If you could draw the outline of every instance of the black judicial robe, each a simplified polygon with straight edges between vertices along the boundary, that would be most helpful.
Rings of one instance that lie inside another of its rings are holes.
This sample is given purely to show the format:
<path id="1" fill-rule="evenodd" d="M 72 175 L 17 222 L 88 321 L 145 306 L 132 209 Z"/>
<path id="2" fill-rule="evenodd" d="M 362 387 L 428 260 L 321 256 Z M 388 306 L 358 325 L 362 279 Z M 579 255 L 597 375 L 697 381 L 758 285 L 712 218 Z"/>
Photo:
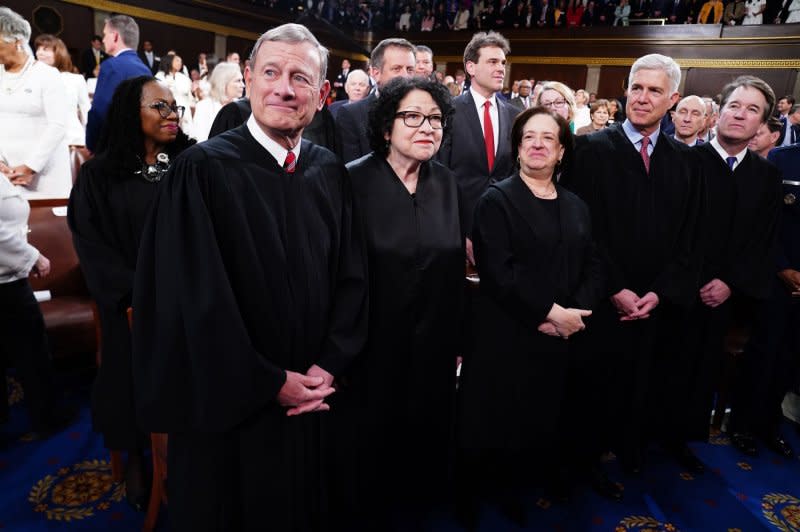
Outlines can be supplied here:
<path id="1" fill-rule="evenodd" d="M 338 377 L 362 349 L 367 335 L 367 300 L 366 255 L 361 227 L 354 220 L 350 184 L 343 166 L 331 152 L 303 140 L 295 174 L 287 174 L 243 125 L 191 148 L 175 161 L 158 194 L 140 246 L 134 298 L 134 380 L 139 420 L 145 430 L 170 433 L 170 516 L 179 511 L 179 528 L 215 529 L 223 518 L 226 529 L 318 530 L 324 521 L 324 458 L 320 420 L 324 413 L 287 417 L 275 397 L 285 380 L 284 369 L 303 373 L 314 363 Z M 216 492 L 239 510 L 207 508 L 219 504 Z"/>
<path id="2" fill-rule="evenodd" d="M 93 427 L 103 434 L 106 447 L 113 449 L 136 449 L 142 445 L 143 437 L 136 427 L 131 362 L 131 338 L 127 317 L 127 309 L 131 304 L 135 268 L 139 241 L 159 184 L 148 182 L 120 163 L 100 155 L 84 163 L 71 192 L 68 211 L 68 222 L 73 234 L 73 241 L 88 288 L 97 305 L 101 326 L 101 364 L 93 385 L 92 400 Z"/>
<path id="3" fill-rule="evenodd" d="M 476 205 L 473 241 L 483 303 L 479 311 L 477 345 L 474 354 L 463 362 L 460 395 L 459 429 L 460 445 L 467 450 L 512 451 L 551 449 L 556 442 L 560 410 L 571 351 L 571 342 L 539 332 L 536 328 L 544 321 L 554 302 L 566 307 L 594 309 L 605 294 L 603 265 L 593 241 L 591 219 L 586 205 L 574 194 L 559 186 L 557 200 L 537 199 L 517 174 L 490 187 Z"/>
<path id="4" fill-rule="evenodd" d="M 688 350 L 692 355 L 689 361 L 689 386 L 691 391 L 686 408 L 682 408 L 687 438 L 706 440 L 708 436 L 708 421 L 713 402 L 714 385 L 720 367 L 724 336 L 734 319 L 749 328 L 756 303 L 767 300 L 776 277 L 773 247 L 776 239 L 782 194 L 782 187 L 778 169 L 761 157 L 749 150 L 740 164 L 733 171 L 709 142 L 693 149 L 700 165 L 706 188 L 705 207 L 701 222 L 702 235 L 703 265 L 700 280 L 701 287 L 716 277 L 731 287 L 731 297 L 723 304 L 715 308 L 706 307 L 696 294 L 696 301 L 689 321 Z"/>
<path id="5" fill-rule="evenodd" d="M 338 401 L 348 395 L 355 407 L 361 502 L 366 507 L 369 493 L 383 499 L 421 495 L 441 495 L 450 460 L 460 319 L 464 287 L 464 260 L 463 233 L 459 221 L 459 193 L 453 172 L 434 160 L 421 164 L 416 192 L 411 195 L 384 158 L 372 153 L 348 164 L 358 211 L 363 218 L 369 253 L 370 304 L 369 339 L 365 351 L 349 372 L 350 386 L 342 390 Z"/>
<path id="6" fill-rule="evenodd" d="M 598 439 L 617 438 L 631 449 L 641 446 L 648 437 L 642 426 L 648 424 L 648 401 L 669 402 L 669 396 L 652 394 L 653 383 L 665 375 L 656 375 L 653 365 L 656 355 L 662 353 L 669 361 L 671 346 L 661 340 L 675 336 L 685 324 L 685 312 L 696 296 L 700 264 L 698 240 L 698 225 L 703 196 L 703 183 L 688 147 L 661 133 L 651 154 L 649 174 L 638 151 L 626 136 L 621 124 L 615 124 L 591 135 L 577 137 L 573 163 L 562 176 L 561 183 L 578 194 L 587 204 L 591 213 L 595 238 L 607 270 L 609 296 L 627 287 L 641 296 L 652 290 L 659 296 L 660 303 L 648 319 L 621 323 L 609 297 L 592 316 L 599 333 L 594 349 L 598 355 L 598 368 L 605 369 L 605 376 L 590 393 L 598 398 L 598 416 L 606 416 L 605 429 Z"/>

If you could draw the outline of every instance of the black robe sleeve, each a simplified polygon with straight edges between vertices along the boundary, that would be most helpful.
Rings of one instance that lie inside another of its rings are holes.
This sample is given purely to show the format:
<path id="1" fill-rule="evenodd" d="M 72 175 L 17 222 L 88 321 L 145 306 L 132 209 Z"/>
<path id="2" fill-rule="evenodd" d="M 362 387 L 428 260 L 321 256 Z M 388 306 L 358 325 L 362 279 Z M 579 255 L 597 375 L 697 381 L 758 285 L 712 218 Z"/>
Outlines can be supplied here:
<path id="1" fill-rule="evenodd" d="M 120 244 L 112 233 L 113 223 L 104 196 L 104 192 L 116 177 L 103 170 L 104 166 L 96 164 L 96 160 L 82 165 L 79 176 L 72 189 L 69 201 L 67 220 L 73 236 L 73 241 L 87 285 L 92 296 L 99 306 L 115 311 L 124 310 L 130 305 L 134 275 L 134 262 L 123 254 Z"/>
<path id="2" fill-rule="evenodd" d="M 227 104 L 220 109 L 215 118 L 210 130 L 208 139 L 214 137 L 224 132 L 235 128 L 247 121 L 251 113 L 251 108 L 249 99 L 246 98 L 234 101 Z"/>

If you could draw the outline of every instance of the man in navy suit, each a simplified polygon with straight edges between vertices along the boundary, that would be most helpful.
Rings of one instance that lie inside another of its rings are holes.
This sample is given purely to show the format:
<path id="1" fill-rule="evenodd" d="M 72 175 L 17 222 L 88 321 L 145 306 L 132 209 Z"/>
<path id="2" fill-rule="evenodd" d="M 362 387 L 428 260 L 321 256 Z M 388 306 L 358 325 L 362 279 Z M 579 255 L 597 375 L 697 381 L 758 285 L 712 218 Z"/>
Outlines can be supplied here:
<path id="1" fill-rule="evenodd" d="M 93 152 L 102 129 L 114 91 L 122 81 L 139 76 L 152 76 L 151 71 L 136 54 L 139 38 L 139 28 L 134 19 L 125 15 L 116 15 L 106 19 L 103 31 L 103 42 L 107 54 L 111 57 L 102 63 L 95 91 L 91 110 L 89 110 L 86 135 L 86 147 Z"/>
<path id="2" fill-rule="evenodd" d="M 444 141 L 438 155 L 439 160 L 454 172 L 462 195 L 462 226 L 467 234 L 471 234 L 473 212 L 478 200 L 492 182 L 508 178 L 514 168 L 511 157 L 510 130 L 518 109 L 499 96 L 499 92 L 502 88 L 506 69 L 506 54 L 510 52 L 509 41 L 500 34 L 492 31 L 475 34 L 464 50 L 464 64 L 470 79 L 469 88 L 453 100 L 455 111 L 451 136 Z M 467 238 L 467 253 L 469 261 L 474 264 L 471 241 Z M 488 128 L 491 135 L 487 137 L 487 126 L 485 119 L 487 107 L 491 122 Z M 488 138 L 492 140 L 489 153 Z"/>
<path id="3" fill-rule="evenodd" d="M 370 59 L 370 73 L 377 86 L 367 97 L 360 101 L 343 107 L 338 111 L 336 121 L 336 141 L 337 153 L 345 164 L 372 152 L 366 130 L 368 113 L 373 102 L 377 99 L 380 88 L 396 77 L 413 77 L 415 69 L 415 46 L 405 39 L 399 38 L 389 38 L 383 40 L 373 49 Z"/>

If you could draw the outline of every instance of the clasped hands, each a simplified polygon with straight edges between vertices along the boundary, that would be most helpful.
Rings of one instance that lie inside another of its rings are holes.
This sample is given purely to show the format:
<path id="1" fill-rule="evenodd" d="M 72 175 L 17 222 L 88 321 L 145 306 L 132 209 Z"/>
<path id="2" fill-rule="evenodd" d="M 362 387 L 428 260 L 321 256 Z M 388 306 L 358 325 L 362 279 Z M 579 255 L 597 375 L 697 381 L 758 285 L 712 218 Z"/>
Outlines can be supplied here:
<path id="1" fill-rule="evenodd" d="M 709 307 L 714 308 L 725 302 L 731 296 L 731 290 L 725 282 L 715 278 L 710 281 L 699 290 L 699 295 L 702 302 Z"/>
<path id="2" fill-rule="evenodd" d="M 334 376 L 317 365 L 314 365 L 304 374 L 286 370 L 286 381 L 279 391 L 277 397 L 278 403 L 287 408 L 286 416 L 294 416 L 311 412 L 330 411 L 330 407 L 324 400 L 336 390 L 333 386 Z"/>
<path id="3" fill-rule="evenodd" d="M 542 323 L 537 327 L 538 331 L 551 336 L 557 336 L 567 340 L 573 334 L 586 328 L 582 318 L 592 315 L 592 311 L 583 309 L 570 308 L 566 308 L 554 303 L 550 311 L 547 316 L 546 321 Z"/>
<path id="4" fill-rule="evenodd" d="M 649 318 L 652 310 L 656 308 L 660 301 L 658 295 L 653 292 L 647 292 L 644 296 L 640 297 L 634 292 L 628 289 L 624 289 L 611 297 L 612 302 L 620 316 L 620 321 L 630 321 Z"/>
<path id="5" fill-rule="evenodd" d="M 0 172 L 6 176 L 12 184 L 26 186 L 31 183 L 36 172 L 24 164 L 13 167 L 8 166 L 4 163 L 0 162 Z"/>

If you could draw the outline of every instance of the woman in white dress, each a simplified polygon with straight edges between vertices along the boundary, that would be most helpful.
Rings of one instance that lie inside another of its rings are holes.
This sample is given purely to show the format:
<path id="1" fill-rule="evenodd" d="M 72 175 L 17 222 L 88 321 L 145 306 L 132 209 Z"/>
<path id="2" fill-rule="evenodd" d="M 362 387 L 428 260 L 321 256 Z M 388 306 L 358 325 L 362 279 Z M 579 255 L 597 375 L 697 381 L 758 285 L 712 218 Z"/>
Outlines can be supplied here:
<path id="1" fill-rule="evenodd" d="M 224 62 L 218 64 L 213 70 L 210 76 L 210 94 L 198 102 L 195 111 L 192 136 L 199 142 L 207 140 L 214 120 L 220 109 L 228 103 L 242 96 L 244 85 L 242 74 L 238 64 Z"/>
<path id="2" fill-rule="evenodd" d="M 74 73 L 74 67 L 69 53 L 63 41 L 55 36 L 47 34 L 42 34 L 36 38 L 34 44 L 37 60 L 56 68 L 61 74 L 70 110 L 67 117 L 67 127 L 66 138 L 68 146 L 85 146 L 85 130 L 90 104 L 87 85 L 85 80 L 81 74 Z"/>
<path id="3" fill-rule="evenodd" d="M 187 75 L 183 73 L 183 62 L 179 55 L 169 54 L 161 60 L 162 70 L 155 75 L 156 78 L 164 82 L 170 89 L 176 101 L 176 105 L 185 107 L 186 111 L 183 116 L 180 126 L 182 130 L 190 136 L 192 136 L 193 121 L 191 112 L 188 112 L 195 106 L 192 94 L 192 81 Z"/>
<path id="4" fill-rule="evenodd" d="M 30 38 L 30 24 L 23 18 L 8 8 L 0 8 L 0 63 L 5 67 L 0 77 L 0 170 L 14 185 L 20 186 L 23 197 L 31 199 L 68 198 L 72 184 L 68 150 L 65 134 L 69 108 L 62 79 L 58 71 L 54 68 L 35 60 L 27 44 Z"/>

